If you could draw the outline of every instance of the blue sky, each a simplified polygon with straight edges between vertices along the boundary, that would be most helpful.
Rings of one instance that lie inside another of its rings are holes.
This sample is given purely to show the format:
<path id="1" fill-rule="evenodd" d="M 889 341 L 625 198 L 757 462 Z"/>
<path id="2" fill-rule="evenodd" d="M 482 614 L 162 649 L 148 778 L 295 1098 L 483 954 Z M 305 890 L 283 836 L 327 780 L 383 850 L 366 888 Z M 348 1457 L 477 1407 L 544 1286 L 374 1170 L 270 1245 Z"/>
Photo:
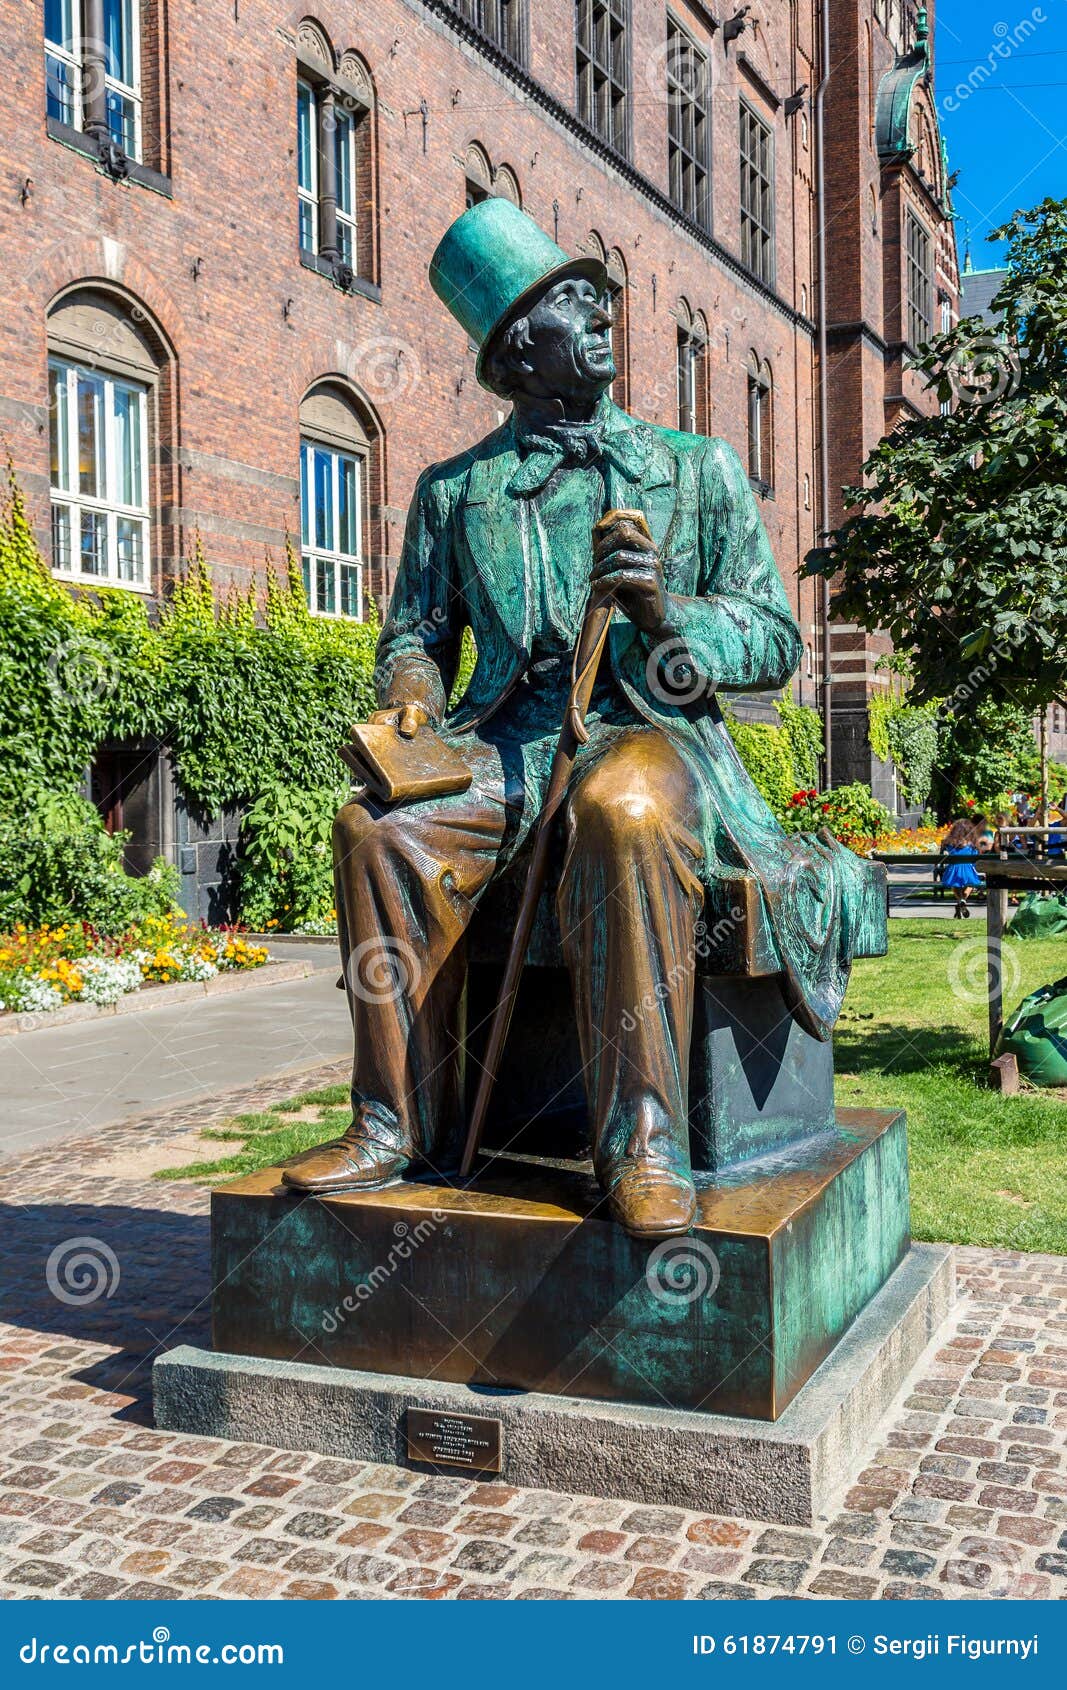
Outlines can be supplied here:
<path id="1" fill-rule="evenodd" d="M 1003 249 L 986 241 L 986 235 L 1019 208 L 1035 204 L 1045 197 L 1067 197 L 1067 0 L 939 0 L 936 9 L 936 97 L 951 169 L 961 171 L 955 194 L 961 262 L 968 233 L 974 268 L 987 268 L 998 261 Z"/>

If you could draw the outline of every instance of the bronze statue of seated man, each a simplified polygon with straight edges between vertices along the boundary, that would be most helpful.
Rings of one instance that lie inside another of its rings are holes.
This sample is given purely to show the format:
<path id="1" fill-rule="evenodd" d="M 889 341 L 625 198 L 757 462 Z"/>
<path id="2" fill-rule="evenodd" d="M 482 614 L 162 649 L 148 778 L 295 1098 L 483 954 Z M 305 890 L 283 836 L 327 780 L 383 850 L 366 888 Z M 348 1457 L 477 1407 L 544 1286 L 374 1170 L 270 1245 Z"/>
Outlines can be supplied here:
<path id="1" fill-rule="evenodd" d="M 753 874 L 781 956 L 786 1003 L 807 1032 L 828 1039 L 847 983 L 862 863 L 830 839 L 785 835 L 738 761 L 715 692 L 784 688 L 803 652 L 747 476 L 729 444 L 641 422 L 615 406 L 606 274 L 596 259 L 569 259 L 511 202 L 493 198 L 466 212 L 446 233 L 431 263 L 431 285 L 478 346 L 478 380 L 513 406 L 506 423 L 463 454 L 425 470 L 414 493 L 394 595 L 376 656 L 377 717 L 408 738 L 429 727 L 460 751 L 474 777 L 466 790 L 404 804 L 356 796 L 336 818 L 335 859 L 340 945 L 355 1034 L 352 1124 L 342 1138 L 292 1159 L 283 1177 L 292 1188 L 321 1194 L 375 1188 L 423 1165 L 439 1169 L 461 1107 L 466 929 L 487 885 L 521 857 L 539 813 L 571 680 L 571 658 L 590 594 L 611 596 L 614 617 L 562 816 L 563 864 L 556 898 L 562 947 L 571 977 L 598 1178 L 613 1216 L 633 1236 L 653 1240 L 686 1232 L 697 1208 L 689 1151 L 687 1082 L 697 944 L 705 887 L 726 870 Z M 449 708 L 464 627 L 471 627 L 478 661 L 461 701 Z M 643 511 L 648 533 L 626 518 L 592 536 L 606 510 Z"/>

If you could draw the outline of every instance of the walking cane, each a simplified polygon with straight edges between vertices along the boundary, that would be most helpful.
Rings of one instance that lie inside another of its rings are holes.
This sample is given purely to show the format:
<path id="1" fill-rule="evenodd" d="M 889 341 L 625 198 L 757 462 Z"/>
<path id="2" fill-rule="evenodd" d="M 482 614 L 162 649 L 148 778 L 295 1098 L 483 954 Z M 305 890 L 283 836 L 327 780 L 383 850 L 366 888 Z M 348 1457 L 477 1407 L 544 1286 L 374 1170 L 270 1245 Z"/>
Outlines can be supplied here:
<path id="1" fill-rule="evenodd" d="M 460 1169 L 461 1178 L 468 1177 L 478 1150 L 503 1049 L 507 1036 L 538 905 L 546 876 L 554 822 L 563 801 L 580 746 L 589 739 L 585 721 L 610 625 L 613 605 L 610 598 L 591 598 L 586 609 L 572 664 L 571 685 L 563 723 L 551 767 L 545 798 L 536 824 L 529 870 L 499 995 L 495 1005 Z M 608 528 L 625 517 L 651 539 L 643 511 L 610 510 L 596 523 L 596 530 Z"/>

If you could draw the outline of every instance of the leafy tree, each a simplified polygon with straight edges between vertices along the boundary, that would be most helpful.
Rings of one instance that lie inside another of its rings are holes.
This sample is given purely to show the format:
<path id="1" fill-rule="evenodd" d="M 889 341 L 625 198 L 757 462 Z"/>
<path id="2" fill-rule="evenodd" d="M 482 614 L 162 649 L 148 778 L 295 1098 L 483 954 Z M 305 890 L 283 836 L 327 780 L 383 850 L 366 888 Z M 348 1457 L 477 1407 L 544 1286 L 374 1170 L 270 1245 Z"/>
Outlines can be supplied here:
<path id="1" fill-rule="evenodd" d="M 864 486 L 845 490 L 851 513 L 826 548 L 810 554 L 806 573 L 832 576 L 834 614 L 889 634 L 909 663 L 914 703 L 943 698 L 956 714 L 970 713 L 979 699 L 1014 704 L 1029 713 L 1067 694 L 1067 224 L 1067 200 L 1050 200 L 1016 215 L 990 238 L 1008 240 L 1008 276 L 992 303 L 1003 322 L 999 333 L 972 316 L 922 347 L 917 363 L 946 409 L 940 414 L 906 420 L 870 454 L 864 466 Z"/>

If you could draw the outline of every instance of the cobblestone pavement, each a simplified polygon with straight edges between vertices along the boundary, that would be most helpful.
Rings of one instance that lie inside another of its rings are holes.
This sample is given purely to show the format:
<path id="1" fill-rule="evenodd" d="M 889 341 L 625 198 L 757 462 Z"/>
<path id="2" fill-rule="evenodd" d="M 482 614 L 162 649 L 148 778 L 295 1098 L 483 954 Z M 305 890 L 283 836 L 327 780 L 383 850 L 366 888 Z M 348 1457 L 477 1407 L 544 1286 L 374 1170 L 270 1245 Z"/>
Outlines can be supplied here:
<path id="1" fill-rule="evenodd" d="M 194 1107 L 171 1110 L 24 1158 L 0 1172 L 3 1327 L 0 1331 L 0 1596 L 15 1597 L 513 1598 L 1061 1598 L 1067 1594 L 1067 1259 L 971 1249 L 958 1252 L 959 1302 L 952 1320 L 871 1439 L 870 1455 L 815 1530 L 788 1529 L 660 1507 L 534 1491 L 153 1431 L 148 1378 L 152 1356 L 178 1342 L 207 1343 L 207 1192 L 199 1187 L 95 1174 L 133 1151 L 342 1076 L 336 1065 Z M 115 1253 L 109 1294 L 79 1305 L 52 1295 L 47 1267 L 77 1294 L 78 1266 L 68 1247 L 63 1270 L 55 1249 L 89 1237 Z"/>

